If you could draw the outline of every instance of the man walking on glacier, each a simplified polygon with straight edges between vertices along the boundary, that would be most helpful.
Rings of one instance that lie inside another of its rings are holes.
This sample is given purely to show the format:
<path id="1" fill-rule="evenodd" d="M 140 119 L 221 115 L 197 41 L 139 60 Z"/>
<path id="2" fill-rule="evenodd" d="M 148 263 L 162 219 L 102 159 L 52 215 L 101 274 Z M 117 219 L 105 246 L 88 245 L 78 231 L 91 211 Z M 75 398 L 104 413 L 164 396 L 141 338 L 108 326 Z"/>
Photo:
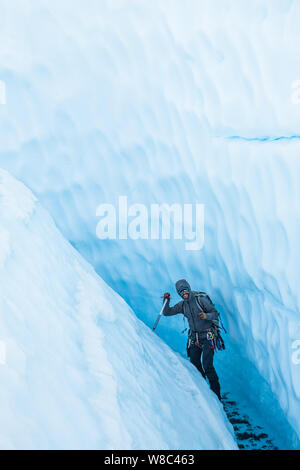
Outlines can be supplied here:
<path id="1" fill-rule="evenodd" d="M 166 304 L 163 311 L 164 316 L 171 316 L 181 313 L 187 318 L 189 325 L 189 330 L 187 350 L 191 362 L 200 372 L 204 378 L 208 378 L 211 390 L 221 399 L 219 380 L 213 364 L 214 352 L 216 348 L 224 349 L 224 344 L 219 332 L 219 314 L 208 296 L 204 293 L 191 291 L 189 283 L 185 279 L 175 282 L 176 290 L 183 300 L 171 307 L 170 306 L 170 293 L 164 293 L 164 302 L 166 299 Z"/>

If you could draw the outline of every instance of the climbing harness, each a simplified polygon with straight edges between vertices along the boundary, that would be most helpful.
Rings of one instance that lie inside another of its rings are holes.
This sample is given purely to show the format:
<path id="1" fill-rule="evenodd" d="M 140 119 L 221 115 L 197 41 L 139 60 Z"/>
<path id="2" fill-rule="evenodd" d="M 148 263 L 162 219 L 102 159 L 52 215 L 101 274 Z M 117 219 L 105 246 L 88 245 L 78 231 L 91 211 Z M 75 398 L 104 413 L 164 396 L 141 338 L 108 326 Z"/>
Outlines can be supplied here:
<path id="1" fill-rule="evenodd" d="M 200 349 L 202 350 L 202 345 L 199 341 L 199 333 L 197 332 L 192 332 L 189 328 L 188 333 L 188 339 L 186 348 L 188 357 L 190 356 L 189 351 L 191 346 L 194 345 Z"/>

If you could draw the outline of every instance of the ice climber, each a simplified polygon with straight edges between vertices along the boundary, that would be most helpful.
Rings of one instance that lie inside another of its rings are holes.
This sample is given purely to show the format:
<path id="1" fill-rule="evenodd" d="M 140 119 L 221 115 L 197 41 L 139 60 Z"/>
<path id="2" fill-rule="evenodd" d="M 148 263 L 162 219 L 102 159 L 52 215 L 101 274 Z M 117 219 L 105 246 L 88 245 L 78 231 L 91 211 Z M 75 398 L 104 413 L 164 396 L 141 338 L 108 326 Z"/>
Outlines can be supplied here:
<path id="1" fill-rule="evenodd" d="M 209 297 L 204 293 L 191 291 L 189 283 L 185 279 L 175 282 L 176 290 L 183 300 L 179 302 L 170 308 L 170 293 L 164 293 L 164 301 L 167 299 L 163 312 L 164 316 L 171 316 L 181 313 L 187 318 L 189 325 L 189 331 L 187 349 L 187 353 L 192 364 L 199 370 L 203 377 L 208 379 L 211 389 L 218 397 L 221 400 L 219 380 L 213 364 L 214 354 L 214 349 L 224 349 L 224 344 L 219 332 L 219 314 Z"/>

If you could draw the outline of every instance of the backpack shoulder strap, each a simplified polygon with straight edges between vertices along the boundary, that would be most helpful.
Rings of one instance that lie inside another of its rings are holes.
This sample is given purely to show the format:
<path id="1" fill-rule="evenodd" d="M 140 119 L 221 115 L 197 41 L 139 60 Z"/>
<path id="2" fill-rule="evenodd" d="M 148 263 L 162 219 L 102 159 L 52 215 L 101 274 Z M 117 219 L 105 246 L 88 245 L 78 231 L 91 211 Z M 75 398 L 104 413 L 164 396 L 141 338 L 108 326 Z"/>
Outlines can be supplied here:
<path id="1" fill-rule="evenodd" d="M 204 292 L 192 291 L 196 299 L 196 301 L 200 309 L 201 307 L 202 311 L 203 309 L 201 302 L 201 298 L 205 298 L 206 299 L 212 304 L 213 304 L 209 296 Z"/>
<path id="2" fill-rule="evenodd" d="M 204 292 L 198 292 L 197 295 L 198 293 L 199 297 L 203 297 L 207 299 L 210 303 L 213 303 L 208 294 Z"/>
<path id="3" fill-rule="evenodd" d="M 198 307 L 202 310 L 203 310 L 203 308 L 201 304 L 201 298 L 205 298 L 213 305 L 214 305 L 209 296 L 204 292 L 192 291 L 192 292 L 195 296 Z M 214 320 L 213 322 L 217 328 L 220 328 L 220 324 L 224 332 L 227 333 L 227 332 L 223 324 L 220 313 L 219 312 L 219 316 L 218 320 Z"/>
<path id="4" fill-rule="evenodd" d="M 214 308 L 214 305 L 209 296 L 204 292 L 199 292 L 195 291 L 194 293 L 198 307 L 203 311 L 205 311 L 205 310 L 202 305 L 201 300 L 201 299 L 205 298 Z M 213 320 L 213 322 L 218 328 L 219 324 L 219 319 L 215 320 Z M 220 313 L 219 316 L 220 318 Z"/>

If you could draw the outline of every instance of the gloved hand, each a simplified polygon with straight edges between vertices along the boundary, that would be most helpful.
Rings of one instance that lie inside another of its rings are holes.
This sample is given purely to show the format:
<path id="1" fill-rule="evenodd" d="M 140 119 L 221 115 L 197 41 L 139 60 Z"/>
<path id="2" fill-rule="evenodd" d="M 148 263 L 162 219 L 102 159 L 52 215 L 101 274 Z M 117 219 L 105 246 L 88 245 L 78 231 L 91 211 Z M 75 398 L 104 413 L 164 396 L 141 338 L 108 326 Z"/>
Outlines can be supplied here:
<path id="1" fill-rule="evenodd" d="M 204 320 L 208 317 L 207 316 L 205 312 L 199 312 L 198 315 L 199 318 L 203 320 Z"/>
<path id="2" fill-rule="evenodd" d="M 170 293 L 166 292 L 168 293 L 164 293 L 163 298 L 164 302 L 166 299 L 170 299 Z"/>

